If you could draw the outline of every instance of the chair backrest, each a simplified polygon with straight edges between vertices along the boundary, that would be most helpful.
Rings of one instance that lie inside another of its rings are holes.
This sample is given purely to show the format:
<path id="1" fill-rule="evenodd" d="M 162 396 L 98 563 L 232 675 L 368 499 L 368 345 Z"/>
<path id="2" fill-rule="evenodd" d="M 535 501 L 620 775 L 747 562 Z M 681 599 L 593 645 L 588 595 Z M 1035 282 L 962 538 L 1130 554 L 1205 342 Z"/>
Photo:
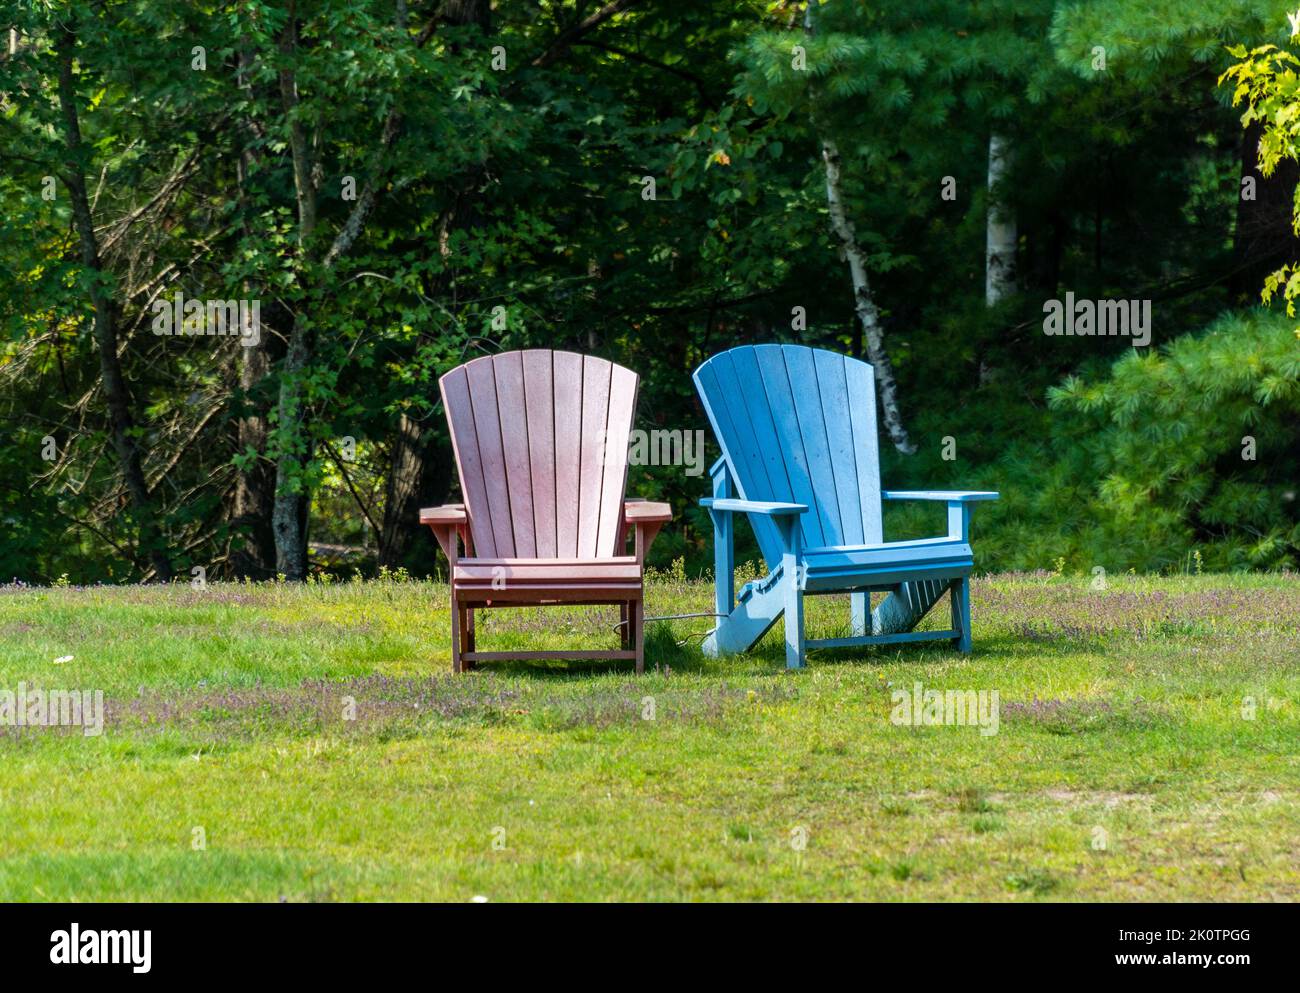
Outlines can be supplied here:
<path id="1" fill-rule="evenodd" d="M 800 518 L 805 548 L 881 542 L 882 538 L 880 481 L 874 375 L 871 365 L 834 352 L 797 345 L 768 344 L 738 347 L 711 357 L 694 372 L 694 381 L 741 499 L 804 503 L 810 510 Z M 781 544 L 774 524 L 760 515 L 750 517 L 767 563 L 772 569 L 780 562 Z"/>
<path id="2" fill-rule="evenodd" d="M 440 381 L 476 558 L 597 558 L 624 553 L 615 547 L 621 533 L 629 435 L 634 417 L 638 376 L 604 359 L 567 352 L 540 349 L 507 352 L 475 359 L 446 373 Z"/>

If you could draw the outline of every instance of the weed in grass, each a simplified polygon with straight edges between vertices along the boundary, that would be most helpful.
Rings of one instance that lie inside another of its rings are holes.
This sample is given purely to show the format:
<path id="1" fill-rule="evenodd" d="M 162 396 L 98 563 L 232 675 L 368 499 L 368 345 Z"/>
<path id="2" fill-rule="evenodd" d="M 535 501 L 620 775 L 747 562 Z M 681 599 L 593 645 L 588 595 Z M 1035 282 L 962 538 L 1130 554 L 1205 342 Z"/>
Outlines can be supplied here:
<path id="1" fill-rule="evenodd" d="M 880 806 L 881 811 L 888 816 L 893 817 L 906 817 L 911 815 L 914 811 L 914 805 L 908 801 L 896 799 L 886 799 L 881 801 Z"/>
<path id="2" fill-rule="evenodd" d="M 973 787 L 967 787 L 959 792 L 957 797 L 959 810 L 965 813 L 988 813 L 996 809 L 993 803 L 988 799 L 986 791 L 981 788 Z"/>
<path id="3" fill-rule="evenodd" d="M 727 825 L 727 834 L 733 840 L 748 843 L 753 843 L 753 829 L 749 826 L 742 823 L 734 822 Z"/>
<path id="4" fill-rule="evenodd" d="M 1120 708 L 1109 700 L 1079 699 L 1041 699 L 1036 696 L 1028 703 L 1009 702 L 1001 704 L 1001 720 L 1013 723 L 1018 721 L 1026 722 L 1050 734 L 1065 736 L 1096 732 L 1117 726 L 1148 727 L 1156 722 L 1157 716 L 1150 706 L 1138 699 Z"/>
<path id="5" fill-rule="evenodd" d="M 890 875 L 898 882 L 915 881 L 924 881 L 929 878 L 928 874 L 912 860 L 904 859 L 893 864 L 890 868 Z"/>
<path id="6" fill-rule="evenodd" d="M 1129 778 L 1123 788 L 1124 792 L 1137 794 L 1154 792 L 1168 783 L 1168 777 L 1157 773 L 1146 773 Z"/>
<path id="7" fill-rule="evenodd" d="M 1055 892 L 1060 885 L 1060 881 L 1046 870 L 1038 868 L 1032 868 L 1009 874 L 1005 878 L 1006 887 L 1013 892 L 1027 892 L 1041 896 Z"/>

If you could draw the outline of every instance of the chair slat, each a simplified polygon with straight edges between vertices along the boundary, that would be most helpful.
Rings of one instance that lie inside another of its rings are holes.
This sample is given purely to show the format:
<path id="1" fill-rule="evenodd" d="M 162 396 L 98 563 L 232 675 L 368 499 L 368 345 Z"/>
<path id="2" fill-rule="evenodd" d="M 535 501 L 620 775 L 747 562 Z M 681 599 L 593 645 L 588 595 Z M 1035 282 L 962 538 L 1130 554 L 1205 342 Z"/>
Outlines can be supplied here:
<path id="1" fill-rule="evenodd" d="M 510 508 L 510 495 L 504 467 L 505 460 L 496 392 L 493 357 L 485 357 L 468 362 L 465 366 L 487 498 L 488 510 L 496 553 L 502 556 L 514 556 L 515 550 Z"/>
<path id="2" fill-rule="evenodd" d="M 615 546 L 620 530 L 626 484 L 629 437 L 636 405 L 638 377 L 629 370 L 612 364 L 603 457 L 603 477 L 600 495 L 598 533 L 594 554 L 598 556 L 609 556 L 623 552 Z"/>
<path id="3" fill-rule="evenodd" d="M 776 445 L 774 434 L 765 449 L 755 434 L 756 421 L 750 416 L 731 353 L 723 353 L 698 368 L 694 377 L 716 437 L 718 438 L 736 485 L 736 494 L 745 499 L 775 499 L 771 496 L 751 497 L 749 491 L 764 494 L 785 492 L 788 502 L 788 482 L 778 453 L 775 480 L 769 479 L 768 455 Z M 772 521 L 762 518 L 751 518 L 751 523 L 765 559 L 770 563 L 780 558 L 781 550 L 779 535 Z M 761 394 L 761 382 L 755 387 Z M 771 431 L 769 418 L 766 428 Z M 752 374 L 757 379 L 756 367 Z"/>
<path id="4" fill-rule="evenodd" d="M 522 352 L 523 376 L 527 419 L 535 545 L 535 553 L 540 559 L 557 557 L 557 539 L 555 401 L 553 375 L 553 353 L 548 350 L 533 349 Z"/>
<path id="5" fill-rule="evenodd" d="M 876 403 L 874 381 L 874 371 L 869 364 L 858 361 L 845 361 L 845 369 L 849 419 L 852 430 L 858 491 L 862 517 L 863 542 L 876 543 L 883 541 L 883 534 Z"/>
<path id="6" fill-rule="evenodd" d="M 834 488 L 837 495 L 840 527 L 839 542 L 846 544 L 858 544 L 864 541 L 863 518 L 856 463 L 857 455 L 854 443 L 847 386 L 845 357 L 825 350 L 814 350 L 812 354 L 821 406 L 821 418 L 826 433 L 830 466 L 834 477 Z"/>
<path id="7" fill-rule="evenodd" d="M 795 405 L 794 390 L 790 381 L 782 345 L 759 345 L 754 348 L 779 445 L 785 460 L 794 502 L 805 504 L 811 509 L 800 518 L 804 547 L 819 547 L 827 544 L 822 527 L 821 510 L 825 497 L 814 492 L 808 458 L 805 452 Z M 810 384 L 801 384 L 801 389 L 807 389 Z"/>
<path id="8" fill-rule="evenodd" d="M 496 556 L 498 552 L 491 524 L 491 516 L 469 391 L 468 379 L 465 367 L 461 366 L 444 375 L 440 381 L 444 409 L 448 418 L 451 436 L 475 550 L 482 555 Z"/>
<path id="9" fill-rule="evenodd" d="M 571 428 L 581 424 L 583 404 L 583 356 L 568 352 L 554 352 L 553 357 L 553 376 L 556 432 L 555 439 L 555 473 L 557 529 L 556 557 L 577 557 L 578 548 L 581 459 L 581 433 Z"/>
<path id="10" fill-rule="evenodd" d="M 510 520 L 514 544 L 514 556 L 533 557 L 537 555 L 533 498 L 533 471 L 522 353 L 514 351 L 497 355 L 493 361 L 497 407 L 501 434 L 507 491 L 509 496 Z M 553 451 L 543 450 L 538 453 L 540 460 L 553 465 Z"/>
<path id="11" fill-rule="evenodd" d="M 821 528 L 823 545 L 840 543 L 843 533 L 836 475 L 833 467 L 825 416 L 820 394 L 814 351 L 804 346 L 786 345 L 781 348 L 793 397 L 793 406 L 815 500 L 815 508 Z M 843 357 L 824 352 L 834 361 L 843 362 Z M 860 512 L 855 505 L 853 512 L 858 516 Z"/>
<path id="12" fill-rule="evenodd" d="M 600 521 L 600 498 L 604 475 L 604 456 L 605 438 L 608 419 L 612 364 L 605 360 L 585 355 L 583 362 L 581 431 L 581 453 L 577 547 L 577 557 L 591 558 L 596 554 Z"/>

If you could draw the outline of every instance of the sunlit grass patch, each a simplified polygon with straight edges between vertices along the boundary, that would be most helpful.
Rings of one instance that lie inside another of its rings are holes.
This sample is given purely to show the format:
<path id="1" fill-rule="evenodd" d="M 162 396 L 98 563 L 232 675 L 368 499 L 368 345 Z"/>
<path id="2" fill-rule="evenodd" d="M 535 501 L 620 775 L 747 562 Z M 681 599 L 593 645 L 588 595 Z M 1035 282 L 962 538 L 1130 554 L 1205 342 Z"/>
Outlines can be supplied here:
<path id="1" fill-rule="evenodd" d="M 779 624 L 752 653 L 714 661 L 698 650 L 707 617 L 650 622 L 645 677 L 619 662 L 500 663 L 452 677 L 445 587 L 424 582 L 250 585 L 0 590 L 0 686 L 94 687 L 105 691 L 105 732 L 90 738 L 66 728 L 0 727 L 0 899 L 418 899 L 984 899 L 989 900 L 1296 899 L 1300 891 L 1293 841 L 1300 833 L 1300 587 L 1288 577 L 1118 577 L 1101 591 L 1080 580 L 1045 575 L 981 579 L 974 584 L 975 652 L 966 657 L 941 644 L 811 653 L 807 670 L 786 672 Z M 613 609 L 500 611 L 480 632 L 497 646 L 561 648 L 613 641 Z M 998 692 L 1001 715 L 994 735 L 972 726 L 899 726 L 890 720 L 896 693 L 924 689 Z M 672 575 L 651 581 L 647 612 L 653 617 L 711 610 L 710 585 Z M 808 614 L 811 628 L 843 624 L 848 598 L 819 598 Z"/>

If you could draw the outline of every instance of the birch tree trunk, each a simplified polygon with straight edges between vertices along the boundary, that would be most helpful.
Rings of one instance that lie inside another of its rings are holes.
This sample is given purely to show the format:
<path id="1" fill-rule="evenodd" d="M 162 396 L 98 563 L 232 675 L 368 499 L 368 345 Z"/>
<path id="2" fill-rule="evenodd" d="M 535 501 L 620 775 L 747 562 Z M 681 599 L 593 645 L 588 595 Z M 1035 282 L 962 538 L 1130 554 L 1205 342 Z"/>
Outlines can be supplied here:
<path id="1" fill-rule="evenodd" d="M 1005 136 L 994 133 L 990 136 L 989 143 L 987 179 L 988 183 L 988 201 L 986 227 L 986 304 L 992 308 L 1015 291 L 1015 261 L 1017 241 L 1017 231 L 1014 213 L 1006 201 L 1005 186 L 1010 165 L 1010 144 Z"/>
<path id="2" fill-rule="evenodd" d="M 854 226 L 845 213 L 841 192 L 841 158 L 836 142 L 831 137 L 823 137 L 821 143 L 826 175 L 826 194 L 832 226 L 849 266 L 854 295 L 855 311 L 865 341 L 868 360 L 872 364 L 885 427 L 891 441 L 899 451 L 905 454 L 913 454 L 917 450 L 904 425 L 899 404 L 897 385 L 885 345 L 878 310 L 872 295 L 864 255 L 857 241 Z"/>
<path id="3" fill-rule="evenodd" d="M 854 295 L 854 309 L 866 347 L 867 357 L 872 366 L 884 425 L 891 441 L 899 452 L 911 455 L 917 450 L 904 425 L 898 398 L 898 389 L 884 342 L 879 313 L 872 294 L 864 255 L 856 237 L 855 229 L 843 206 L 841 175 L 841 157 L 836 141 L 828 135 L 821 135 L 820 141 L 825 170 L 826 195 L 833 231 L 839 241 L 844 257 L 849 265 Z M 804 19 L 804 33 L 810 37 L 815 34 L 814 11 L 815 3 L 806 4 Z M 815 109 L 809 109 L 814 131 L 818 130 Z M 815 91 L 810 87 L 810 105 L 815 108 Z"/>

